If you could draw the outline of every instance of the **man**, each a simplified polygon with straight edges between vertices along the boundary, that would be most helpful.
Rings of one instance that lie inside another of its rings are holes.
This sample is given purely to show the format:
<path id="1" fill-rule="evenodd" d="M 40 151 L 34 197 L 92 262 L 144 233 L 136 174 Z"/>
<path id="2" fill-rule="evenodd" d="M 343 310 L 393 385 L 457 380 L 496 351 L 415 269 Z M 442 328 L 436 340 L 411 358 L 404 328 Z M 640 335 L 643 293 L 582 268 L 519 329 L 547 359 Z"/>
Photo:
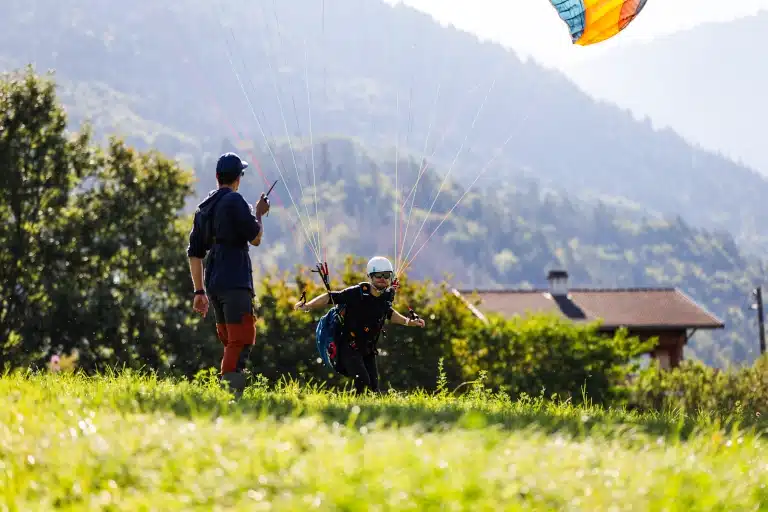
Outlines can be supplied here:
<path id="1" fill-rule="evenodd" d="M 255 342 L 254 291 L 251 261 L 249 255 L 249 243 L 254 246 L 260 245 L 263 233 L 262 217 L 269 212 L 270 206 L 267 197 L 263 193 L 254 210 L 238 192 L 240 180 L 249 164 L 234 153 L 225 153 L 219 158 L 216 169 L 218 188 L 210 193 L 207 198 L 198 205 L 189 239 L 187 251 L 194 289 L 193 309 L 205 317 L 208 311 L 209 303 L 213 305 L 218 338 L 224 346 L 219 379 L 228 382 L 238 396 L 245 387 L 245 377 L 242 373 L 251 348 Z M 203 260 L 207 255 L 204 273 Z"/>
<path id="2" fill-rule="evenodd" d="M 379 378 L 377 364 L 377 342 L 385 320 L 389 320 L 394 324 L 423 328 L 425 324 L 424 320 L 407 318 L 393 309 L 394 292 L 391 287 L 393 276 L 393 266 L 387 258 L 378 256 L 369 260 L 366 271 L 370 281 L 346 288 L 342 291 L 323 294 L 306 303 L 298 302 L 294 308 L 307 311 L 332 304 L 344 306 L 343 327 L 337 348 L 337 372 L 353 378 L 357 393 L 361 393 L 367 388 L 375 392 L 379 392 Z"/>

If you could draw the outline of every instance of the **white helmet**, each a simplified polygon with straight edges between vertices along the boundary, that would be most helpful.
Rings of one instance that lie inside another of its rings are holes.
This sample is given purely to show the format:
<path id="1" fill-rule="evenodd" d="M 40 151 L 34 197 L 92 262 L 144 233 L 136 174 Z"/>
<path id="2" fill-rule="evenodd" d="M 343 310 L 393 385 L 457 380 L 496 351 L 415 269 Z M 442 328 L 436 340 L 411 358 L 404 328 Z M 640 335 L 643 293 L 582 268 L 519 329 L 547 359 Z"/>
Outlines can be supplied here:
<path id="1" fill-rule="evenodd" d="M 377 272 L 394 272 L 392 264 L 386 257 L 379 256 L 375 256 L 368 261 L 366 271 L 367 275 Z"/>

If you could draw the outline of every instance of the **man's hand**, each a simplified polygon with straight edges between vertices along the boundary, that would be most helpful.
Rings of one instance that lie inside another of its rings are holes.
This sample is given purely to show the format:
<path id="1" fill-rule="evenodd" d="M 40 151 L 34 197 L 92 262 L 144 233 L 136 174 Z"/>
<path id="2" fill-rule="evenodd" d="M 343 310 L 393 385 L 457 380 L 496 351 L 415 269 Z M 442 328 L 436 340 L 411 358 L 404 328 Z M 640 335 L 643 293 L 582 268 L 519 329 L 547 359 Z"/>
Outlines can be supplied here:
<path id="1" fill-rule="evenodd" d="M 422 318 L 419 318 L 415 319 L 410 319 L 409 323 L 407 324 L 410 326 L 416 326 L 422 328 L 425 326 L 425 322 Z"/>
<path id="2" fill-rule="evenodd" d="M 202 259 L 197 257 L 189 257 L 189 263 L 194 290 L 203 290 L 204 285 L 203 280 L 204 275 Z M 209 306 L 209 302 L 207 296 L 204 294 L 195 294 L 193 301 L 193 309 L 198 312 L 204 317 L 206 316 Z"/>
<path id="3" fill-rule="evenodd" d="M 209 309 L 209 301 L 206 295 L 195 295 L 193 301 L 193 309 L 202 315 L 204 319 Z"/>
<path id="4" fill-rule="evenodd" d="M 257 218 L 261 218 L 263 216 L 267 215 L 270 209 L 270 205 L 269 200 L 263 192 L 260 198 L 256 205 L 255 210 Z"/>

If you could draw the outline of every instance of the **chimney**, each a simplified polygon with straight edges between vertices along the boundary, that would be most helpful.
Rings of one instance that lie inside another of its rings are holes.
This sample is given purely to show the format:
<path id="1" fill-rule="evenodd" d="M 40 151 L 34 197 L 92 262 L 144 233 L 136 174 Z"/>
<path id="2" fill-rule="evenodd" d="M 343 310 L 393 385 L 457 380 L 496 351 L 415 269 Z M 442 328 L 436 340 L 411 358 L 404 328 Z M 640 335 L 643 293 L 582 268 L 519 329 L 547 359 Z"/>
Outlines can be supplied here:
<path id="1" fill-rule="evenodd" d="M 567 295 L 568 291 L 568 273 L 564 270 L 550 270 L 547 276 L 547 280 L 549 281 L 549 293 L 554 296 L 563 295 Z"/>

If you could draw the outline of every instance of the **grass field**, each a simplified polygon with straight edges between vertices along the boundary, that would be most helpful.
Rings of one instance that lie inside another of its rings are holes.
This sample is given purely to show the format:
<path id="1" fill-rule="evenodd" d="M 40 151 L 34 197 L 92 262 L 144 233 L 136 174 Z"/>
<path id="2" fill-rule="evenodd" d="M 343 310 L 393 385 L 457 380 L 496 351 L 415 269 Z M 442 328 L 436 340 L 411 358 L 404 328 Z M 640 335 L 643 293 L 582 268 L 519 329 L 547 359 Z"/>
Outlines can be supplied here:
<path id="1" fill-rule="evenodd" d="M 679 414 L 647 415 L 560 404 L 528 398 L 513 401 L 478 390 L 465 397 L 393 394 L 378 398 L 329 393 L 291 385 L 250 387 L 238 402 L 210 381 L 174 382 L 128 373 L 94 378 L 68 375 L 7 375 L 0 380 L 0 509 L 7 511 L 74 510 L 174 511 L 179 510 L 399 510 L 561 510 L 706 511 L 768 510 L 768 457 L 758 429 L 739 430 L 737 417 L 724 420 L 703 415 L 693 418 Z"/>

